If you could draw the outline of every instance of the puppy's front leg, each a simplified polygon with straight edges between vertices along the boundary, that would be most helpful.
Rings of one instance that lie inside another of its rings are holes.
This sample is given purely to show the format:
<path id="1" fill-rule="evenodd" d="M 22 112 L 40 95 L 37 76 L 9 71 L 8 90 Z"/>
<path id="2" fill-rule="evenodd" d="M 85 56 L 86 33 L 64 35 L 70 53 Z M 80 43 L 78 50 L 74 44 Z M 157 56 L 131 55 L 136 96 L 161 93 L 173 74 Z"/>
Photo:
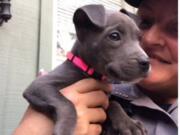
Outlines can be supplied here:
<path id="1" fill-rule="evenodd" d="M 109 107 L 107 111 L 108 119 L 105 126 L 105 133 L 104 131 L 103 135 L 147 135 L 147 131 L 146 130 L 142 125 L 140 122 L 132 120 L 126 113 L 118 102 L 114 101 L 111 101 Z"/>
<path id="2" fill-rule="evenodd" d="M 23 95 L 36 110 L 51 116 L 55 122 L 55 127 L 53 135 L 73 135 L 74 130 L 76 122 L 76 112 L 73 104 L 62 95 L 59 92 L 56 87 L 54 87 L 45 83 L 44 84 L 43 78 L 42 78 L 35 80 L 28 88 L 24 93 Z"/>

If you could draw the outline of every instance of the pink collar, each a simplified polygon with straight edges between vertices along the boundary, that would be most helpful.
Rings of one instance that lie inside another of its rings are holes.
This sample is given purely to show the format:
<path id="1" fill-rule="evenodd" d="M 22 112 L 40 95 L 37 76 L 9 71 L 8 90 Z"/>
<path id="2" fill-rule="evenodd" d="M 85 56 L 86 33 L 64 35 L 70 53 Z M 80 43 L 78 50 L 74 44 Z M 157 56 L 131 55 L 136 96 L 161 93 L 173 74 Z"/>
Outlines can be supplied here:
<path id="1" fill-rule="evenodd" d="M 71 52 L 68 52 L 67 55 L 67 59 L 70 61 L 76 66 L 84 72 L 88 74 L 88 75 L 93 77 L 97 79 L 102 79 L 102 75 L 101 75 L 96 72 L 95 71 L 95 70 L 86 64 L 80 57 L 76 56 Z"/>

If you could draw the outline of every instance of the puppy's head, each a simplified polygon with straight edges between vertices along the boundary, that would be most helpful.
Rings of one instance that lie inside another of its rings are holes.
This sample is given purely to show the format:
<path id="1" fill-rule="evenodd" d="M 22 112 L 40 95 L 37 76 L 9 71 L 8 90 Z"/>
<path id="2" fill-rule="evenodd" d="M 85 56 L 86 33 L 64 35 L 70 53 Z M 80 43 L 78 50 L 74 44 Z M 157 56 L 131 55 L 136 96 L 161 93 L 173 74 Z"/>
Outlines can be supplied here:
<path id="1" fill-rule="evenodd" d="M 149 68 L 149 64 L 148 57 L 145 53 L 140 46 L 140 40 L 141 36 L 140 32 L 138 28 L 132 19 L 131 19 L 126 15 L 117 11 L 106 10 L 102 5 L 87 5 L 76 10 L 73 19 L 76 29 L 77 39 L 79 43 L 78 50 L 80 56 L 86 63 L 95 68 L 96 71 L 114 80 L 128 81 L 132 81 L 136 79 L 144 77 L 148 74 Z"/>

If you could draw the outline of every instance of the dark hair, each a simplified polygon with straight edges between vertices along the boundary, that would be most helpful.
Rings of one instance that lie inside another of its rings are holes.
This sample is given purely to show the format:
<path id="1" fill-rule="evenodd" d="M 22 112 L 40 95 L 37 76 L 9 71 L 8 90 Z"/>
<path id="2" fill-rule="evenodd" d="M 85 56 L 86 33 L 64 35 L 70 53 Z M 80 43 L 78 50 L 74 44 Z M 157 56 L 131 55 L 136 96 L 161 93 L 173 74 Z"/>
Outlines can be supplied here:
<path id="1" fill-rule="evenodd" d="M 138 8 L 136 7 L 140 7 L 139 6 L 142 1 L 143 0 L 125 0 L 126 2 L 132 6 Z"/>

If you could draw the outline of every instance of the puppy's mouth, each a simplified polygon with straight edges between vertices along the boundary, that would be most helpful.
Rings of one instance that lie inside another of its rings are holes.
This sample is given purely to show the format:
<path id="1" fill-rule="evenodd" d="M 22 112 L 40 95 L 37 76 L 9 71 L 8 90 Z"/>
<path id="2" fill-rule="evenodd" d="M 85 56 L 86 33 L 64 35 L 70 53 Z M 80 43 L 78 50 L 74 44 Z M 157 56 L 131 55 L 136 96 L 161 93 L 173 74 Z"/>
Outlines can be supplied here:
<path id="1" fill-rule="evenodd" d="M 114 70 L 110 69 L 107 71 L 108 75 L 109 76 L 113 78 L 119 79 L 119 76 Z"/>
<path id="2" fill-rule="evenodd" d="M 130 74 L 122 73 L 121 74 L 115 71 L 116 70 L 109 69 L 107 72 L 107 77 L 111 80 L 113 80 L 113 82 L 133 82 L 135 80 L 140 80 L 138 79 L 143 78 L 146 76 L 137 76 L 139 77 Z"/>
<path id="3" fill-rule="evenodd" d="M 171 64 L 173 63 L 169 60 L 168 60 L 161 56 L 153 54 L 149 54 L 151 55 L 147 55 L 152 59 L 154 59 L 162 63 L 167 64 Z"/>

